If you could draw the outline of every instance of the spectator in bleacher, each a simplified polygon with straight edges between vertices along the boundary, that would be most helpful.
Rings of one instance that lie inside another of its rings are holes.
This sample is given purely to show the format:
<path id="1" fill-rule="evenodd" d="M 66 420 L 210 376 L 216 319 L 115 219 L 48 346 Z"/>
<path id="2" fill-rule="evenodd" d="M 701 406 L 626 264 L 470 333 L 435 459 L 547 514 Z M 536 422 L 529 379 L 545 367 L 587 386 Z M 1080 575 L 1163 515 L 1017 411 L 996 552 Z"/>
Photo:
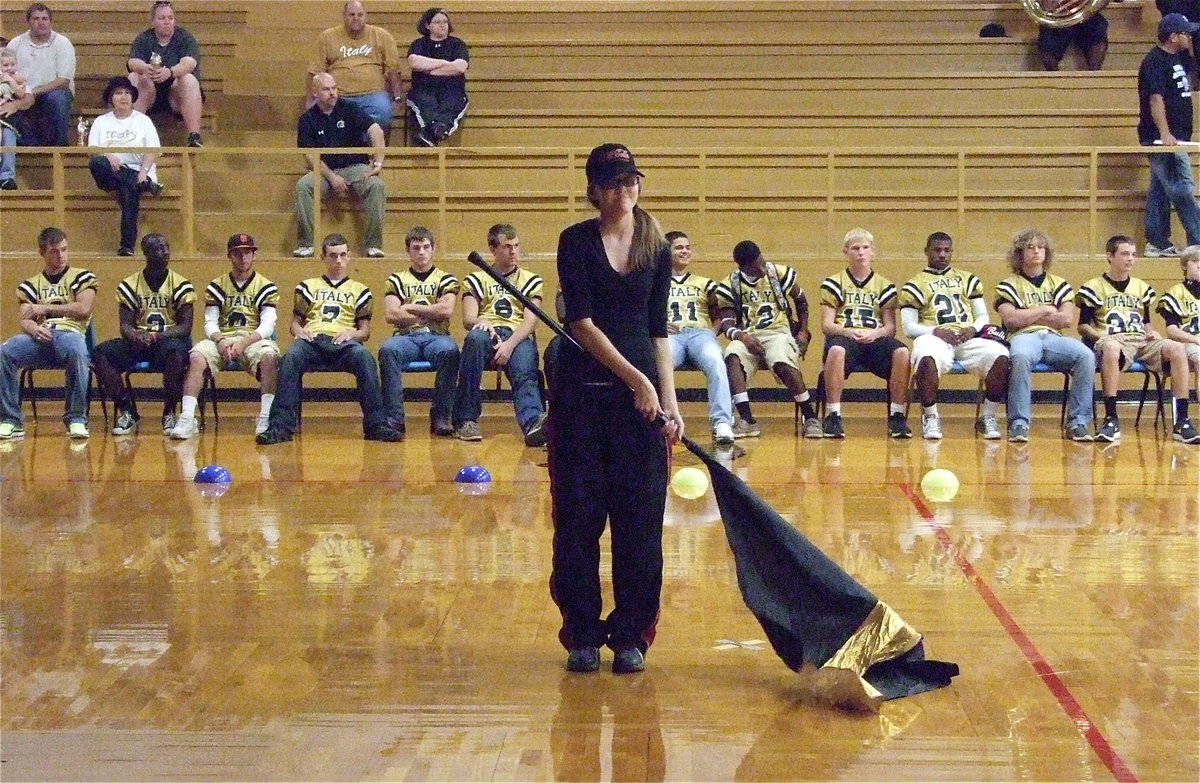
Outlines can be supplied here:
<path id="1" fill-rule="evenodd" d="M 1037 48 L 1045 71 L 1057 71 L 1066 52 L 1071 45 L 1075 45 L 1083 54 L 1087 70 L 1101 70 L 1108 49 L 1108 22 L 1101 13 L 1095 13 L 1070 26 L 1064 27 L 1053 27 L 1043 24 L 1039 25 Z"/>
<path id="2" fill-rule="evenodd" d="M 717 445 L 733 444 L 731 393 L 722 349 L 716 338 L 711 314 L 717 312 L 716 281 L 690 273 L 688 269 L 692 259 L 690 240 L 682 231 L 670 231 L 664 235 L 670 246 L 672 262 L 672 276 L 667 314 L 668 343 L 672 353 L 673 368 L 677 370 L 687 363 L 704 374 L 707 388 L 707 400 L 711 431 Z"/>
<path id="3" fill-rule="evenodd" d="M 295 200 L 299 246 L 292 252 L 295 257 L 311 257 L 313 253 L 313 205 L 315 180 L 319 179 L 322 199 L 331 192 L 343 198 L 353 191 L 364 203 L 366 256 L 373 258 L 383 258 L 383 217 L 386 204 L 385 186 L 380 176 L 386 143 L 382 128 L 357 104 L 339 99 L 337 80 L 329 73 L 317 73 L 311 81 L 315 102 L 298 119 L 297 146 L 301 148 L 338 148 L 371 146 L 375 148 L 373 156 L 362 153 L 334 153 L 315 156 L 316 161 L 305 155 L 309 171 L 296 183 Z"/>
<path id="4" fill-rule="evenodd" d="M 403 432 L 405 428 L 403 377 L 404 365 L 414 361 L 428 361 L 436 372 L 431 408 L 431 433 L 443 437 L 455 435 L 455 386 L 459 368 L 460 350 L 450 334 L 449 320 L 454 311 L 460 285 L 456 276 L 434 266 L 435 238 L 425 226 L 414 226 L 404 238 L 411 266 L 389 277 L 384 302 L 384 316 L 387 323 L 395 327 L 395 333 L 383 343 L 379 351 L 379 362 L 382 376 L 385 417 L 390 425 Z M 465 440 L 481 440 L 477 426 L 472 437 L 466 432 L 459 434 Z"/>
<path id="5" fill-rule="evenodd" d="M 116 436 L 137 432 L 139 417 L 135 402 L 121 375 L 143 360 L 163 373 L 163 401 L 162 432 L 167 435 L 175 426 L 175 408 L 181 397 L 193 322 L 195 291 L 189 280 L 169 267 L 170 249 L 167 238 L 161 234 L 151 233 L 142 238 L 141 249 L 145 259 L 144 269 L 124 279 L 116 288 L 120 336 L 97 345 L 92 358 L 96 376 L 103 391 L 114 403 L 116 421 L 112 431 Z"/>
<path id="6" fill-rule="evenodd" d="M 996 291 L 995 308 L 1010 336 L 1010 370 L 1007 407 L 1008 439 L 1013 442 L 1027 442 L 1030 433 L 1032 367 L 1041 362 L 1058 371 L 1071 373 L 1064 437 L 1075 442 L 1087 442 L 1093 439 L 1088 424 L 1092 417 L 1095 368 L 1095 355 L 1079 340 L 1062 334 L 1062 330 L 1075 324 L 1077 319 L 1072 287 L 1066 280 L 1050 273 L 1054 252 L 1050 238 L 1040 230 L 1030 229 L 1018 233 L 1013 239 L 1006 258 L 1014 275 L 1000 282 Z"/>
<path id="7" fill-rule="evenodd" d="M 303 374 L 317 370 L 350 372 L 356 377 L 358 400 L 363 417 L 364 440 L 392 442 L 403 440 L 404 433 L 388 425 L 383 408 L 378 367 L 366 344 L 371 332 L 372 293 L 366 285 L 349 277 L 350 253 L 345 236 L 335 233 L 325 237 L 321 249 L 326 271 L 324 275 L 301 281 L 296 287 L 290 330 L 293 340 L 279 366 L 276 397 L 270 409 L 268 428 L 256 436 L 257 444 L 268 445 L 289 441 L 298 427 Z"/>
<path id="8" fill-rule="evenodd" d="M 330 73 L 338 83 L 340 99 L 359 105 L 383 130 L 386 138 L 390 133 L 393 120 L 393 102 L 401 100 L 402 86 L 398 46 L 393 36 L 383 28 L 366 23 L 366 13 L 363 3 L 352 0 L 344 4 L 342 25 L 331 27 L 321 32 L 317 44 L 317 53 L 308 70 L 309 81 L 319 73 Z"/>
<path id="9" fill-rule="evenodd" d="M 132 256 L 137 239 L 140 198 L 143 193 L 158 195 L 163 189 L 157 180 L 156 161 L 160 153 L 154 150 L 144 153 L 112 151 L 90 157 L 89 168 L 96 185 L 105 192 L 115 192 L 121 211 L 119 256 Z M 156 129 L 149 117 L 133 108 L 139 92 L 127 77 L 111 77 L 105 88 L 102 99 L 112 110 L 96 118 L 89 131 L 88 147 L 160 147 L 160 141 Z"/>
<path id="10" fill-rule="evenodd" d="M 52 29 L 52 13 L 49 7 L 39 2 L 28 6 L 25 16 L 29 30 L 13 38 L 7 46 L 16 53 L 18 69 L 26 76 L 32 101 L 26 108 L 22 133 L 22 144 L 29 146 L 67 146 L 73 98 L 76 63 L 74 47 L 68 38 Z"/>
<path id="11" fill-rule="evenodd" d="M 66 369 L 64 422 L 70 439 L 85 439 L 89 437 L 87 426 L 87 405 L 90 374 L 88 349 L 85 336 L 89 327 L 98 287 L 95 275 L 86 269 L 69 265 L 67 236 L 59 228 L 47 227 L 38 235 L 38 248 L 43 260 L 42 272 L 16 285 L 21 334 L 12 336 L 0 346 L 0 440 L 21 438 L 24 434 L 19 385 L 19 371 L 26 368 L 59 367 Z"/>
<path id="12" fill-rule="evenodd" d="M 512 388 L 515 413 L 526 445 L 537 448 L 546 444 L 545 415 L 539 383 L 538 351 L 534 332 L 538 322 L 536 313 L 510 294 L 485 272 L 477 271 L 466 276 L 462 284 L 463 325 L 466 330 L 461 356 L 455 406 L 455 413 L 462 418 L 455 422 L 457 434 L 465 440 L 477 440 L 482 437 L 477 424 L 482 408 L 481 381 L 485 369 L 489 364 L 506 373 Z M 508 224 L 496 224 L 489 229 L 487 240 L 492 256 L 492 268 L 539 307 L 542 300 L 542 277 L 519 266 L 520 242 L 515 228 Z"/>
<path id="13" fill-rule="evenodd" d="M 0 51 L 0 146 L 14 147 L 20 139 L 24 113 L 20 107 L 28 104 L 27 79 L 18 71 L 15 52 L 4 46 Z M 15 178 L 16 168 L 16 152 L 0 152 L 0 190 L 16 190 L 17 186 Z"/>
<path id="14" fill-rule="evenodd" d="M 1171 149 L 1149 154 L 1150 181 L 1146 198 L 1144 221 L 1146 238 L 1145 257 L 1177 257 L 1181 253 L 1170 241 L 1170 211 L 1173 206 L 1185 230 L 1188 245 L 1200 243 L 1200 209 L 1194 193 L 1195 188 L 1188 152 L 1179 150 L 1178 143 L 1191 141 L 1193 126 L 1192 86 L 1195 78 L 1195 61 L 1184 55 L 1200 25 L 1179 14 L 1167 14 L 1158 25 L 1158 43 L 1143 59 L 1138 72 L 1139 112 L 1138 138 L 1141 145 L 1159 145 Z"/>
<path id="15" fill-rule="evenodd" d="M 823 430 L 826 438 L 845 438 L 841 412 L 841 396 L 846 378 L 855 371 L 866 370 L 887 382 L 889 397 L 889 413 L 886 421 L 890 438 L 901 439 L 912 438 L 905 417 L 908 395 L 909 369 L 909 350 L 896 337 L 897 290 L 893 283 L 873 270 L 875 248 L 872 233 L 856 227 L 846 234 L 843 241 L 843 254 L 848 264 L 843 271 L 824 280 L 820 288 L 821 323 L 825 340 L 823 368 L 827 404 Z"/>
<path id="16" fill-rule="evenodd" d="M 151 5 L 152 27 L 138 34 L 131 44 L 127 62 L 131 82 L 141 91 L 135 107 L 143 113 L 150 114 L 169 109 L 182 119 L 188 134 L 186 143 L 190 148 L 203 146 L 200 132 L 204 95 L 200 81 L 200 48 L 194 36 L 185 29 L 177 26 L 171 2 L 158 0 Z"/>
<path id="17" fill-rule="evenodd" d="M 465 42 L 450 34 L 453 30 L 448 14 L 443 8 L 433 7 L 423 13 L 416 27 L 421 36 L 409 46 L 407 59 L 412 71 L 412 85 L 407 98 L 407 105 L 411 110 L 418 128 L 417 141 L 427 146 L 435 146 L 456 131 L 468 107 L 465 74 L 469 66 L 469 52 Z"/>
<path id="18" fill-rule="evenodd" d="M 749 376 L 759 369 L 770 369 L 785 386 L 802 413 L 804 437 L 810 438 L 825 437 L 810 394 L 804 382 L 799 364 L 811 340 L 808 324 L 808 304 L 794 269 L 765 261 L 756 242 L 745 240 L 734 246 L 733 257 L 738 268 L 716 287 L 719 328 L 731 342 L 724 351 L 733 404 L 739 414 L 732 430 L 735 438 L 756 437 L 762 433 L 752 413 L 747 389 Z"/>

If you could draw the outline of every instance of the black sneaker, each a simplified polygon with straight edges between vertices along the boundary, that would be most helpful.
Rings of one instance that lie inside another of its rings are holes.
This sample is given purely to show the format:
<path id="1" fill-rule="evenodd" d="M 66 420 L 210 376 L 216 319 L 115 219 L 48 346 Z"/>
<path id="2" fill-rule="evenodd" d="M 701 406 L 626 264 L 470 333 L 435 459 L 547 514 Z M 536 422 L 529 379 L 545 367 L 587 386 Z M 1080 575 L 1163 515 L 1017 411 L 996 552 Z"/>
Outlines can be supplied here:
<path id="1" fill-rule="evenodd" d="M 542 413 L 534 422 L 524 436 L 524 442 L 526 446 L 533 447 L 540 447 L 545 445 L 547 439 L 545 430 L 546 414 Z"/>
<path id="2" fill-rule="evenodd" d="M 439 417 L 431 422 L 430 433 L 439 437 L 449 437 L 454 435 L 455 431 L 453 426 L 449 420 L 443 417 Z"/>
<path id="3" fill-rule="evenodd" d="M 598 647 L 583 647 L 569 651 L 566 663 L 566 669 L 571 672 L 582 673 L 596 672 L 600 666 L 600 659 Z"/>
<path id="4" fill-rule="evenodd" d="M 134 256 L 134 252 L 133 248 L 121 246 L 117 252 L 118 256 L 129 257 Z"/>
<path id="5" fill-rule="evenodd" d="M 5 179 L 0 181 L 0 190 L 17 190 L 18 188 L 17 184 L 15 179 Z"/>
<path id="6" fill-rule="evenodd" d="M 1097 432 L 1095 436 L 1096 441 L 1113 443 L 1120 440 L 1121 436 L 1121 432 L 1118 420 L 1114 417 L 1106 417 L 1101 427 Z"/>
<path id="7" fill-rule="evenodd" d="M 1172 431 L 1172 438 L 1176 441 L 1188 444 L 1200 443 L 1200 434 L 1190 421 L 1189 419 L 1184 419 L 1175 425 Z"/>
<path id="8" fill-rule="evenodd" d="M 617 674 L 642 672 L 645 668 L 645 662 L 643 653 L 636 647 L 626 647 L 616 651 L 612 667 L 612 671 Z"/>
<path id="9" fill-rule="evenodd" d="M 896 412 L 889 415 L 888 420 L 888 428 L 889 436 L 894 439 L 908 439 L 912 438 L 912 433 L 908 425 L 904 414 Z"/>
<path id="10" fill-rule="evenodd" d="M 273 428 L 269 428 L 255 437 L 256 443 L 260 445 L 272 445 L 284 442 L 288 442 L 292 440 L 292 434 L 280 428 Z"/>
<path id="11" fill-rule="evenodd" d="M 823 437 L 828 438 L 841 439 L 845 437 L 845 434 L 840 414 L 836 413 L 830 413 L 825 416 L 822 428 Z"/>
<path id="12" fill-rule="evenodd" d="M 364 439 L 369 441 L 392 442 L 404 441 L 405 433 L 387 425 L 380 424 L 372 427 L 364 432 Z"/>
<path id="13" fill-rule="evenodd" d="M 194 148 L 199 148 L 203 147 L 201 136 L 198 132 L 190 132 L 187 137 L 186 146 Z"/>

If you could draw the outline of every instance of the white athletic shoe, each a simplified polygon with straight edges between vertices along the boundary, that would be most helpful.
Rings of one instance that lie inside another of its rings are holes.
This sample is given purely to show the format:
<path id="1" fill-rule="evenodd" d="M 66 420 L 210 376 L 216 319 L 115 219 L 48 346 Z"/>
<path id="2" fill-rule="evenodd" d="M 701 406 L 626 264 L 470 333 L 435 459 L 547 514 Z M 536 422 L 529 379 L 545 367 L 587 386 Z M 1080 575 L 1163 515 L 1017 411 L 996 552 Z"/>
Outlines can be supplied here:
<path id="1" fill-rule="evenodd" d="M 256 418 L 255 435 L 261 434 L 267 430 L 269 425 L 269 414 L 260 413 Z"/>
<path id="2" fill-rule="evenodd" d="M 175 425 L 168 433 L 171 438 L 177 440 L 186 440 L 197 436 L 199 432 L 199 426 L 195 417 L 181 417 L 177 421 Z"/>
<path id="3" fill-rule="evenodd" d="M 734 441 L 734 434 L 731 425 L 727 422 L 722 421 L 713 426 L 712 431 L 715 442 L 720 445 L 731 445 Z"/>
<path id="4" fill-rule="evenodd" d="M 922 417 L 922 430 L 923 438 L 929 440 L 939 440 L 943 437 L 940 425 L 940 417 L 936 414 L 924 414 Z"/>

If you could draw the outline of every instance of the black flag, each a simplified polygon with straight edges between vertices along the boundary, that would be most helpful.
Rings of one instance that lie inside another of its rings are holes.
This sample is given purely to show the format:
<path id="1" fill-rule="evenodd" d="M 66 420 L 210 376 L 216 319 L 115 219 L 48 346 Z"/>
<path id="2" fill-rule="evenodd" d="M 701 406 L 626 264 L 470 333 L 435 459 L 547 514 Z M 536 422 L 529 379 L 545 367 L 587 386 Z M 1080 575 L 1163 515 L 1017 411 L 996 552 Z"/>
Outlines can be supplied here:
<path id="1" fill-rule="evenodd" d="M 816 547 L 761 499 L 741 480 L 691 440 L 685 438 L 684 445 L 706 464 L 735 563 L 739 584 L 745 603 L 760 623 L 777 655 L 792 669 L 811 679 L 828 697 L 846 705 L 873 706 L 882 701 L 943 687 L 959 672 L 956 664 L 925 659 L 921 635 Z"/>

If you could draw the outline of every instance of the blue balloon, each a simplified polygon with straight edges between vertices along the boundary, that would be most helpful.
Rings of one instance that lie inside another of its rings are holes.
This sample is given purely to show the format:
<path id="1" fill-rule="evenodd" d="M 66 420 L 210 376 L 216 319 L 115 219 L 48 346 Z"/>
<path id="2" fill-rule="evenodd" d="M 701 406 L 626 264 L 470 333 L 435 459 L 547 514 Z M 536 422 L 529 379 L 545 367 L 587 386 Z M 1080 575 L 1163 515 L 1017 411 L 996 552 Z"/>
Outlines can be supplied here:
<path id="1" fill-rule="evenodd" d="M 231 482 L 232 478 L 228 471 L 219 465 L 214 464 L 200 468 L 196 473 L 194 477 L 194 482 L 203 484 L 227 484 Z"/>
<path id="2" fill-rule="evenodd" d="M 461 483 L 487 483 L 491 481 L 490 473 L 482 465 L 467 465 L 460 469 L 455 477 L 455 481 Z"/>

